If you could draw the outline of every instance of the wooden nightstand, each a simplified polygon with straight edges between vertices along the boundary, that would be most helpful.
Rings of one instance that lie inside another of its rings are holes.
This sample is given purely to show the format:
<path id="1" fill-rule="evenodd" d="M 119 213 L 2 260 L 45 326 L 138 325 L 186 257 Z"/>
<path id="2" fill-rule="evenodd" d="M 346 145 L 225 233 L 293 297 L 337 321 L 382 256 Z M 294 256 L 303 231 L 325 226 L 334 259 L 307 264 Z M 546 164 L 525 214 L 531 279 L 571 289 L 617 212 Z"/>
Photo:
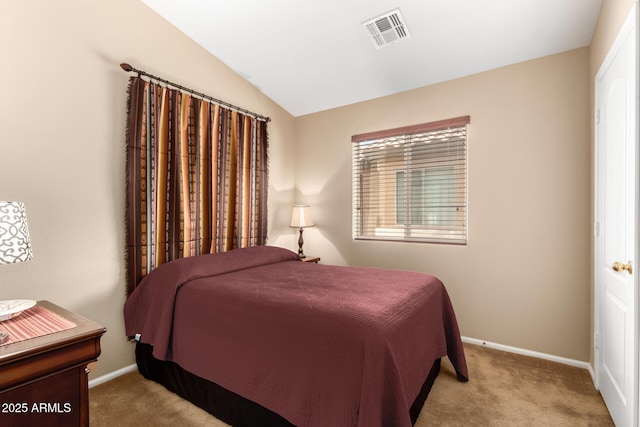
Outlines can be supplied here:
<path id="1" fill-rule="evenodd" d="M 304 258 L 302 258 L 302 261 L 307 262 L 313 263 L 317 263 L 319 262 L 321 258 L 319 257 L 307 256 Z"/>
<path id="2" fill-rule="evenodd" d="M 66 330 L 18 342 L 0 346 L 0 423 L 3 427 L 14 426 L 89 426 L 88 385 L 88 363 L 96 361 L 100 353 L 100 339 L 106 330 L 104 327 L 46 301 L 39 301 L 36 306 L 43 307 L 78 325 Z"/>

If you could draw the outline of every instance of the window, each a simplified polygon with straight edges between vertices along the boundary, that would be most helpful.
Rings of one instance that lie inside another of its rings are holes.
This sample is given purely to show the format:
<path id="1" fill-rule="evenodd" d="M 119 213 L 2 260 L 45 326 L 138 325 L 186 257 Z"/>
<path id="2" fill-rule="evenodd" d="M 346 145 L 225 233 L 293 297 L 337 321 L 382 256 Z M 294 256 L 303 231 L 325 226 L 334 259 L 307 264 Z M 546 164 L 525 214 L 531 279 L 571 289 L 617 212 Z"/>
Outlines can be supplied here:
<path id="1" fill-rule="evenodd" d="M 467 236 L 467 127 L 470 122 L 469 116 L 459 118 L 353 136 L 353 238 L 358 239 L 415 241 L 466 244 Z"/>

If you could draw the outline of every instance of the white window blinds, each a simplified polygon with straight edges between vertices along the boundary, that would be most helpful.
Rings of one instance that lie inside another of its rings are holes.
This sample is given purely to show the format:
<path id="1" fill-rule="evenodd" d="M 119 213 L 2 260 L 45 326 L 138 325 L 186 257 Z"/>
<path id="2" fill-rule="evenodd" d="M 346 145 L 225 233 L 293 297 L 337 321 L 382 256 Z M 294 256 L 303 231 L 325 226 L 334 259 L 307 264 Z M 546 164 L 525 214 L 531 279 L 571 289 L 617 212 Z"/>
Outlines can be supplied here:
<path id="1" fill-rule="evenodd" d="M 466 244 L 467 238 L 467 126 L 470 122 L 470 116 L 353 136 L 353 183 L 353 237 L 357 239 L 409 241 Z"/>

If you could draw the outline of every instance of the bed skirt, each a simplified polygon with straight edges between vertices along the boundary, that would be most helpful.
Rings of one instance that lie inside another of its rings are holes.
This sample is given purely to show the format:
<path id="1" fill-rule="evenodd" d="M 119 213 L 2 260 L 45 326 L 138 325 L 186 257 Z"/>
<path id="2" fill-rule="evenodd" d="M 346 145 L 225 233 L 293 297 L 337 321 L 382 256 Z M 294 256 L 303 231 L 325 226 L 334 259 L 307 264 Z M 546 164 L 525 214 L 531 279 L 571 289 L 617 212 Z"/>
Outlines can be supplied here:
<path id="1" fill-rule="evenodd" d="M 183 369 L 175 363 L 157 360 L 152 355 L 153 346 L 140 342 L 136 342 L 136 361 L 139 371 L 145 378 L 156 382 L 199 407 L 205 410 L 226 423 L 236 427 L 288 427 L 295 426 L 279 415 L 256 403 L 226 389 L 212 382 L 197 376 Z M 421 389 L 410 410 L 411 421 L 413 425 L 417 419 L 440 369 L 440 359 L 436 359 Z"/>

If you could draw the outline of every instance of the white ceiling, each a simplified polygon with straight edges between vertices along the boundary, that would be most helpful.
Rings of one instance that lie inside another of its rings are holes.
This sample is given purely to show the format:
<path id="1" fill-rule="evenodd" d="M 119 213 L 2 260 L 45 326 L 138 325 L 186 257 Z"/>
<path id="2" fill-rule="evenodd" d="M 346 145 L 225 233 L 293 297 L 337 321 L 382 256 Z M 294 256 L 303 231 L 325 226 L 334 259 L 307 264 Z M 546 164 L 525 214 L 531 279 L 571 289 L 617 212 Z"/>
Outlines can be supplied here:
<path id="1" fill-rule="evenodd" d="M 329 0 L 319 1 L 285 0 L 141 0 L 146 4 L 293 115 L 298 116 L 379 97 L 589 45 L 594 31 L 602 0 Z M 396 8 L 400 8 L 411 37 L 379 49 L 375 48 L 362 23 Z"/>

